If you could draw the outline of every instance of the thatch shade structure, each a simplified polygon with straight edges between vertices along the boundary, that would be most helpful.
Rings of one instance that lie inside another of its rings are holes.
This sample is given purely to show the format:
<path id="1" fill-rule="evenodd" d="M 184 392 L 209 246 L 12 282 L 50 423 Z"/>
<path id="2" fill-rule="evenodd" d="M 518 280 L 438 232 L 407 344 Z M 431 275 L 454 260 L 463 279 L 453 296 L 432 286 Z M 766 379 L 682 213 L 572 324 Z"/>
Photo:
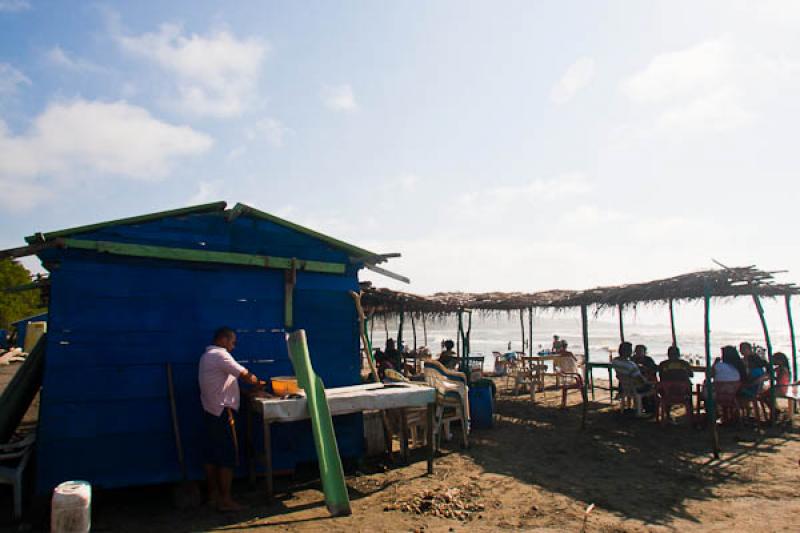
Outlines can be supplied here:
<path id="1" fill-rule="evenodd" d="M 552 290 L 534 293 L 504 292 L 479 293 L 445 292 L 425 296 L 373 287 L 369 284 L 362 284 L 363 305 L 369 315 L 400 315 L 401 331 L 403 315 L 434 315 L 457 314 L 459 318 L 459 336 L 465 348 L 464 357 L 468 356 L 469 330 L 463 332 L 462 315 L 471 311 L 486 312 L 519 311 L 522 330 L 522 344 L 524 350 L 525 342 L 524 311 L 528 309 L 529 327 L 528 339 L 533 339 L 533 308 L 561 309 L 579 307 L 581 312 L 585 368 L 583 395 L 586 399 L 589 385 L 594 398 L 594 385 L 591 375 L 592 368 L 607 368 L 611 382 L 611 364 L 590 362 L 588 335 L 588 308 L 593 306 L 597 312 L 604 308 L 617 308 L 619 316 L 620 340 L 624 341 L 623 311 L 625 307 L 645 303 L 660 303 L 669 305 L 673 344 L 677 345 L 673 307 L 674 301 L 703 299 L 704 303 L 706 378 L 708 383 L 706 404 L 712 433 L 714 456 L 719 452 L 711 376 L 710 319 L 710 302 L 712 298 L 748 297 L 753 299 L 763 330 L 768 353 L 773 406 L 775 401 L 775 380 L 772 364 L 772 347 L 760 297 L 784 297 L 792 344 L 793 374 L 797 380 L 796 346 L 791 313 L 791 296 L 800 293 L 800 287 L 792 283 L 778 283 L 774 276 L 782 271 L 764 271 L 752 266 L 729 268 L 720 264 L 721 268 L 694 272 L 648 282 L 595 288 L 586 290 Z M 613 396 L 613 386 L 608 390 Z M 584 422 L 586 413 L 584 400 Z"/>
<path id="2" fill-rule="evenodd" d="M 773 276 L 779 271 L 763 271 L 751 266 L 734 268 L 705 270 L 648 282 L 595 288 L 586 290 L 551 290 L 533 293 L 507 292 L 474 293 L 454 292 L 442 292 L 427 296 L 373 287 L 369 284 L 362 284 L 363 304 L 367 313 L 380 314 L 393 314 L 402 312 L 434 314 L 448 314 L 467 309 L 481 311 L 508 311 L 535 308 L 566 308 L 586 305 L 600 308 L 626 306 L 641 303 L 667 303 L 671 301 L 701 299 L 707 294 L 717 298 L 758 295 L 764 297 L 775 297 L 800 293 L 800 288 L 794 284 L 778 284 Z"/>

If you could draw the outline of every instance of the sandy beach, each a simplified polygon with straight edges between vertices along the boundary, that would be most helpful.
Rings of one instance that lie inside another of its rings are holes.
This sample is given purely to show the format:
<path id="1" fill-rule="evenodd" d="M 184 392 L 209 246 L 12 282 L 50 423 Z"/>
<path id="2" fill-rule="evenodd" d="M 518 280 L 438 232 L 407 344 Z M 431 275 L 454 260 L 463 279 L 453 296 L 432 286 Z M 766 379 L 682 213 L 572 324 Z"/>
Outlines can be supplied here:
<path id="1" fill-rule="evenodd" d="M 286 493 L 288 478 L 278 479 L 278 499 L 273 505 L 264 505 L 261 483 L 252 491 L 244 480 L 237 483 L 235 492 L 250 508 L 238 514 L 221 514 L 207 507 L 177 511 L 171 503 L 171 487 L 153 487 L 95 492 L 93 526 L 95 531 L 348 531 L 486 531 L 509 530 L 548 531 L 788 531 L 800 529 L 800 503 L 796 499 L 800 440 L 797 430 L 781 425 L 770 428 L 721 428 L 720 435 L 723 453 L 720 460 L 711 460 L 708 432 L 624 417 L 604 403 L 592 403 L 586 430 L 580 430 L 579 394 L 572 393 L 568 410 L 559 410 L 557 391 L 549 391 L 544 399 L 540 393 L 534 406 L 527 395 L 515 397 L 502 392 L 497 399 L 495 428 L 473 431 L 469 449 L 461 450 L 457 439 L 447 445 L 436 462 L 434 476 L 426 476 L 424 457 L 418 450 L 407 467 L 371 461 L 347 474 L 353 510 L 351 517 L 329 518 L 318 483 L 312 479 L 314 469 L 296 474 L 291 493 Z M 459 519 L 403 511 L 403 504 L 425 497 L 426 491 L 446 495 L 474 510 Z M 607 401 L 604 391 L 596 399 Z M 595 505 L 587 517 L 586 508 Z"/>

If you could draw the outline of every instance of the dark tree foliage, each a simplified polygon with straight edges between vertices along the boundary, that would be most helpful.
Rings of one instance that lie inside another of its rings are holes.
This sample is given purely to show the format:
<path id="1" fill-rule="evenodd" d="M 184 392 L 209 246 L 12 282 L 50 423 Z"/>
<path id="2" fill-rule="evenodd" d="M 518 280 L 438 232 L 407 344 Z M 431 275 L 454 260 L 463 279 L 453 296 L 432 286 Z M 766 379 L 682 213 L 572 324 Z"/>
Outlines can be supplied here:
<path id="1" fill-rule="evenodd" d="M 20 286 L 31 282 L 31 274 L 23 265 L 13 260 L 0 260 L 0 329 L 8 329 L 11 323 L 22 318 L 43 312 L 40 306 L 40 289 L 7 293 L 4 289 Z"/>

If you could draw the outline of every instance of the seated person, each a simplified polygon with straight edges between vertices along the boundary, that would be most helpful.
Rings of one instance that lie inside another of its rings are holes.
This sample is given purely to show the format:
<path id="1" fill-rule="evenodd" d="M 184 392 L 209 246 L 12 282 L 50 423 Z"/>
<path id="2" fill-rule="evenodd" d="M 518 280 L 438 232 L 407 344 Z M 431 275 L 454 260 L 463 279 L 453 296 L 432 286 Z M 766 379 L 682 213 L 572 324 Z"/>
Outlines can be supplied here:
<path id="1" fill-rule="evenodd" d="M 647 350 L 646 345 L 636 345 L 632 359 L 634 363 L 638 366 L 645 379 L 650 382 L 655 382 L 658 369 L 658 367 L 652 358 L 647 355 Z"/>
<path id="2" fill-rule="evenodd" d="M 773 364 L 776 366 L 775 375 L 776 396 L 786 396 L 791 379 L 791 373 L 787 356 L 782 352 L 778 352 L 773 355 Z"/>
<path id="3" fill-rule="evenodd" d="M 753 351 L 752 345 L 747 342 L 740 343 L 740 349 L 744 366 L 746 370 L 746 377 L 743 381 L 744 384 L 739 393 L 742 396 L 746 398 L 754 398 L 762 391 L 764 382 L 768 380 L 767 363 Z"/>
<path id="4" fill-rule="evenodd" d="M 565 373 L 578 374 L 577 359 L 575 355 L 567 349 L 568 345 L 567 341 L 561 340 L 559 344 L 559 348 L 557 351 L 557 355 L 561 356 L 556 363 L 561 372 Z"/>
<path id="5" fill-rule="evenodd" d="M 388 359 L 383 351 L 379 348 L 374 351 L 374 357 L 378 374 L 378 380 L 384 380 L 386 369 L 394 369 L 393 362 Z"/>
<path id="6" fill-rule="evenodd" d="M 722 358 L 716 360 L 712 367 L 711 374 L 714 382 L 741 382 L 746 380 L 747 372 L 736 348 L 732 346 L 724 346 L 722 349 Z"/>
<path id="7" fill-rule="evenodd" d="M 773 355 L 773 363 L 775 366 L 775 392 L 776 398 L 786 397 L 791 378 L 791 373 L 787 356 L 783 352 L 778 352 Z M 768 408 L 771 412 L 772 398 L 772 389 L 769 387 L 760 392 L 758 399 L 766 413 Z"/>
<path id="8" fill-rule="evenodd" d="M 394 369 L 402 368 L 403 364 L 402 359 L 400 355 L 400 351 L 396 348 L 394 343 L 394 339 L 386 339 L 386 347 L 383 351 L 383 356 L 385 360 L 391 364 Z"/>
<path id="9" fill-rule="evenodd" d="M 447 340 L 443 343 L 444 349 L 440 354 L 438 360 L 442 365 L 449 369 L 456 369 L 458 365 L 458 357 L 455 351 L 453 350 L 454 346 L 454 342 L 451 340 Z"/>
<path id="10" fill-rule="evenodd" d="M 555 353 L 559 351 L 561 347 L 561 341 L 559 335 L 553 335 L 553 340 L 551 348 L 551 353 Z"/>
<path id="11" fill-rule="evenodd" d="M 612 360 L 612 367 L 615 371 L 618 378 L 625 377 L 632 379 L 636 384 L 636 391 L 642 393 L 647 392 L 652 389 L 652 384 L 646 380 L 637 364 L 631 360 L 632 346 L 631 342 L 624 342 L 620 344 L 617 357 Z"/>
<path id="12" fill-rule="evenodd" d="M 668 359 L 661 362 L 658 366 L 658 374 L 661 381 L 678 382 L 685 382 L 690 383 L 693 372 L 689 363 L 681 358 L 679 348 L 673 345 L 668 348 L 667 355 Z"/>

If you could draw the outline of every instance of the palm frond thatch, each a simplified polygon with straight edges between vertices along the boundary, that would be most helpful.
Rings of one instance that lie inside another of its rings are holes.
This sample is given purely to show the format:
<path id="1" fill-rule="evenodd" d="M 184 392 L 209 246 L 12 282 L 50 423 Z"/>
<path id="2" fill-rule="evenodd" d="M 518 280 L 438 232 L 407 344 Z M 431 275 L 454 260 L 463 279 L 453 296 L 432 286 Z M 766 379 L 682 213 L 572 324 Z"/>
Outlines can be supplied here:
<path id="1" fill-rule="evenodd" d="M 632 305 L 639 303 L 667 302 L 671 300 L 687 300 L 704 298 L 706 293 L 715 298 L 757 295 L 769 297 L 800 293 L 800 288 L 792 283 L 776 283 L 774 276 L 780 271 L 764 271 L 751 266 L 705 270 L 648 282 L 595 288 L 586 290 L 551 290 L 533 293 L 511 292 L 472 293 L 458 292 L 442 292 L 427 296 L 373 287 L 369 284 L 362 284 L 362 303 L 369 313 L 390 314 L 402 312 L 431 314 L 451 314 L 463 308 L 481 311 L 508 311 L 531 308 L 567 308 L 585 305 L 599 308 Z"/>

